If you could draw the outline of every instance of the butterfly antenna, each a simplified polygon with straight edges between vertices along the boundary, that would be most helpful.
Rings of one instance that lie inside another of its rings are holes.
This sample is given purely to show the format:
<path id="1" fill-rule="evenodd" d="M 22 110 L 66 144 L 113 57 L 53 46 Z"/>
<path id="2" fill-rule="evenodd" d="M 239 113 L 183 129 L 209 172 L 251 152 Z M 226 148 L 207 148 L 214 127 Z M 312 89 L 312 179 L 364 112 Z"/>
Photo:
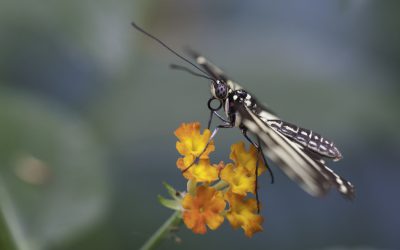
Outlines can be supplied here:
<path id="1" fill-rule="evenodd" d="M 201 74 L 198 73 L 193 71 L 190 69 L 184 66 L 174 64 L 170 64 L 170 66 L 172 69 L 185 71 L 195 76 L 204 78 L 210 80 L 214 81 L 214 79 L 208 76 Z"/>
<path id="2" fill-rule="evenodd" d="M 201 72 L 206 75 L 209 76 L 206 72 L 190 61 L 172 49 L 167 45 L 159 39 L 146 31 L 133 22 L 131 22 L 131 25 L 136 29 L 154 40 L 160 44 L 165 48 L 178 57 L 188 63 Z M 209 79 L 216 80 L 212 78 L 211 78 L 211 75 Z"/>

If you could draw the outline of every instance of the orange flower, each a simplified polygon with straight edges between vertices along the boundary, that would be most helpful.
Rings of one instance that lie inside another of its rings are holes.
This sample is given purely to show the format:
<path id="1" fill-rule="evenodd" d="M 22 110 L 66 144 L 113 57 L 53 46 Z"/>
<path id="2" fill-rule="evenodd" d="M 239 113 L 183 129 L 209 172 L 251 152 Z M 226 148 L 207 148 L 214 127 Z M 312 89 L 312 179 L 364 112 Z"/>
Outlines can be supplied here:
<path id="1" fill-rule="evenodd" d="M 183 213 L 183 220 L 186 226 L 190 229 L 195 233 L 201 234 L 205 234 L 207 230 L 206 225 L 213 230 L 217 229 L 222 223 L 224 220 L 222 213 L 226 206 L 223 196 L 222 192 L 218 191 L 211 187 L 201 186 L 196 187 L 196 192 L 195 196 L 189 195 L 191 194 L 186 194 L 182 201 Z"/>
<path id="2" fill-rule="evenodd" d="M 230 205 L 229 210 L 226 216 L 232 227 L 236 229 L 240 227 L 244 230 L 246 237 L 252 237 L 254 233 L 264 230 L 261 225 L 263 222 L 264 218 L 257 213 L 257 203 L 255 199 L 251 198 L 245 200 L 245 196 L 235 194 L 231 192 L 226 193 L 226 197 Z"/>
<path id="3" fill-rule="evenodd" d="M 174 133 L 179 140 L 176 144 L 176 148 L 180 154 L 186 157 L 190 156 L 198 157 L 204 150 L 211 135 L 211 130 L 206 129 L 203 134 L 200 134 L 200 122 L 195 122 L 193 123 L 182 123 L 181 125 Z M 204 153 L 199 158 L 204 159 L 208 158 L 209 153 L 215 150 L 213 141 L 211 141 L 208 146 Z"/>

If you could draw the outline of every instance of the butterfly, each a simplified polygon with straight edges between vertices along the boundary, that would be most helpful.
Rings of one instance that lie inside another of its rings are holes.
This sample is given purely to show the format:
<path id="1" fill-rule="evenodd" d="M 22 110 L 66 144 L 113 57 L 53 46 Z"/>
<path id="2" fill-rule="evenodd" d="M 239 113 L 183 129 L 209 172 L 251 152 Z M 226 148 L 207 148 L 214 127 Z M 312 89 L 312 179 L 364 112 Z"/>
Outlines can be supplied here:
<path id="1" fill-rule="evenodd" d="M 249 92 L 226 75 L 223 71 L 197 52 L 189 51 L 189 55 L 193 58 L 196 64 L 177 53 L 160 40 L 133 23 L 134 27 L 156 41 L 183 60 L 187 62 L 203 74 L 197 73 L 185 67 L 177 65 L 172 65 L 173 68 L 187 71 L 192 74 L 211 80 L 211 97 L 207 105 L 211 111 L 208 128 L 214 115 L 218 117 L 223 123 L 217 126 L 211 135 L 212 139 L 220 128 L 239 128 L 247 140 L 255 146 L 262 154 L 263 158 L 266 164 L 265 155 L 271 160 L 291 179 L 312 196 L 324 196 L 330 189 L 335 188 L 346 198 L 352 200 L 355 196 L 355 188 L 351 183 L 337 174 L 326 165 L 326 159 L 337 161 L 343 156 L 332 141 L 311 130 L 303 128 L 282 120 L 266 106 L 260 102 Z M 225 118 L 216 111 L 223 108 L 225 112 Z M 219 106 L 215 107 L 211 106 L 213 101 L 219 102 Z M 249 135 L 257 139 L 255 143 Z"/>

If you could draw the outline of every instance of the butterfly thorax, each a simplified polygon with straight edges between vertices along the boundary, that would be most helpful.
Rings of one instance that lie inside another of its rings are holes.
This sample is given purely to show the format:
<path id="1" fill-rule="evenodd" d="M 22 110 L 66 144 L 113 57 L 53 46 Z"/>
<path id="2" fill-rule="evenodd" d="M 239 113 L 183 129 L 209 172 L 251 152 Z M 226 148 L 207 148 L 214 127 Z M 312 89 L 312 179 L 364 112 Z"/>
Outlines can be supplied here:
<path id="1" fill-rule="evenodd" d="M 240 104 L 244 105 L 254 112 L 257 108 L 257 103 L 255 99 L 246 91 L 242 89 L 238 89 L 240 90 L 230 90 L 228 94 L 228 96 L 225 100 L 225 104 L 224 107 L 226 115 L 229 119 L 236 127 L 240 127 L 241 123 L 241 120 L 235 109 L 235 104 Z"/>

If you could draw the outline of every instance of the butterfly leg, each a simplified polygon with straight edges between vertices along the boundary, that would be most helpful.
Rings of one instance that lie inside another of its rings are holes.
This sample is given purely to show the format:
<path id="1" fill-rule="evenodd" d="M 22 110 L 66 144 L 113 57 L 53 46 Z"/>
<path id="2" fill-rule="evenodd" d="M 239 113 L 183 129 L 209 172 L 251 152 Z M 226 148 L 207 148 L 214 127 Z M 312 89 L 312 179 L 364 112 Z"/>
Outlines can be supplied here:
<path id="1" fill-rule="evenodd" d="M 224 128 L 233 128 L 234 126 L 233 124 L 229 123 L 225 124 L 222 124 L 217 126 L 212 133 L 206 145 L 202 151 L 193 161 L 190 165 L 181 171 L 182 173 L 186 172 L 189 168 L 193 166 L 193 165 L 201 156 L 206 150 L 209 145 L 219 130 L 219 129 Z"/>
<path id="2" fill-rule="evenodd" d="M 257 212 L 259 215 L 260 211 L 260 203 L 258 189 L 258 176 L 259 160 L 259 154 L 260 152 L 257 146 L 257 157 L 256 161 L 255 176 L 255 183 L 254 190 L 256 198 L 257 206 Z M 254 144 L 253 143 L 252 141 L 248 139 L 250 142 L 250 143 Z M 248 138 L 247 136 L 246 138 Z"/>
<path id="3" fill-rule="evenodd" d="M 275 183 L 274 182 L 274 175 L 271 169 L 267 163 L 265 156 L 262 151 L 262 145 L 258 136 L 257 139 L 258 144 L 253 142 L 247 134 L 247 130 L 246 129 L 242 129 L 242 133 L 247 140 L 255 147 L 256 147 L 259 153 L 262 157 L 264 165 L 266 166 L 269 173 L 271 177 L 271 184 Z"/>
<path id="4" fill-rule="evenodd" d="M 210 117 L 209 119 L 207 128 L 210 129 L 213 116 L 215 115 L 216 116 L 222 121 L 225 123 L 230 123 L 229 121 L 225 119 L 219 114 L 215 111 L 213 110 L 212 109 L 210 113 Z"/>
<path id="5" fill-rule="evenodd" d="M 207 128 L 210 129 L 212 120 L 214 115 L 214 112 L 216 111 L 211 110 L 210 113 L 210 115 Z"/>
<path id="6" fill-rule="evenodd" d="M 265 157 L 261 149 L 261 144 L 259 139 L 257 136 L 258 144 L 254 143 L 247 134 L 247 130 L 245 129 L 241 129 L 242 133 L 247 140 L 257 149 L 257 156 L 255 172 L 255 193 L 257 205 L 257 213 L 260 213 L 260 204 L 258 190 L 258 175 L 259 159 L 259 155 L 260 153 L 263 159 L 264 163 L 264 164 L 267 168 L 268 169 L 271 176 L 271 180 L 273 184 L 273 180 L 274 180 L 272 172 L 267 164 Z"/>
<path id="7" fill-rule="evenodd" d="M 267 163 L 265 156 L 263 152 L 262 143 L 261 145 L 260 139 L 258 136 L 257 139 L 259 147 L 259 152 L 260 152 L 263 159 L 263 161 L 265 165 L 266 166 L 271 178 L 271 184 L 273 184 L 275 179 L 272 170 Z"/>
<path id="8" fill-rule="evenodd" d="M 260 205 L 258 189 L 258 172 L 259 162 L 259 158 L 257 154 L 256 166 L 255 171 L 255 191 L 257 206 L 257 212 L 259 215 L 260 211 Z"/>
<path id="9" fill-rule="evenodd" d="M 210 98 L 207 104 L 210 111 L 210 115 L 207 128 L 210 129 L 212 120 L 215 114 L 215 116 L 216 116 L 222 121 L 226 124 L 231 123 L 231 122 L 223 118 L 217 111 L 221 109 L 223 104 L 221 100 L 215 99 L 217 98 L 211 97 L 213 98 Z M 217 107 L 213 107 L 211 103 L 214 101 L 215 100 L 219 101 L 219 105 Z"/>

